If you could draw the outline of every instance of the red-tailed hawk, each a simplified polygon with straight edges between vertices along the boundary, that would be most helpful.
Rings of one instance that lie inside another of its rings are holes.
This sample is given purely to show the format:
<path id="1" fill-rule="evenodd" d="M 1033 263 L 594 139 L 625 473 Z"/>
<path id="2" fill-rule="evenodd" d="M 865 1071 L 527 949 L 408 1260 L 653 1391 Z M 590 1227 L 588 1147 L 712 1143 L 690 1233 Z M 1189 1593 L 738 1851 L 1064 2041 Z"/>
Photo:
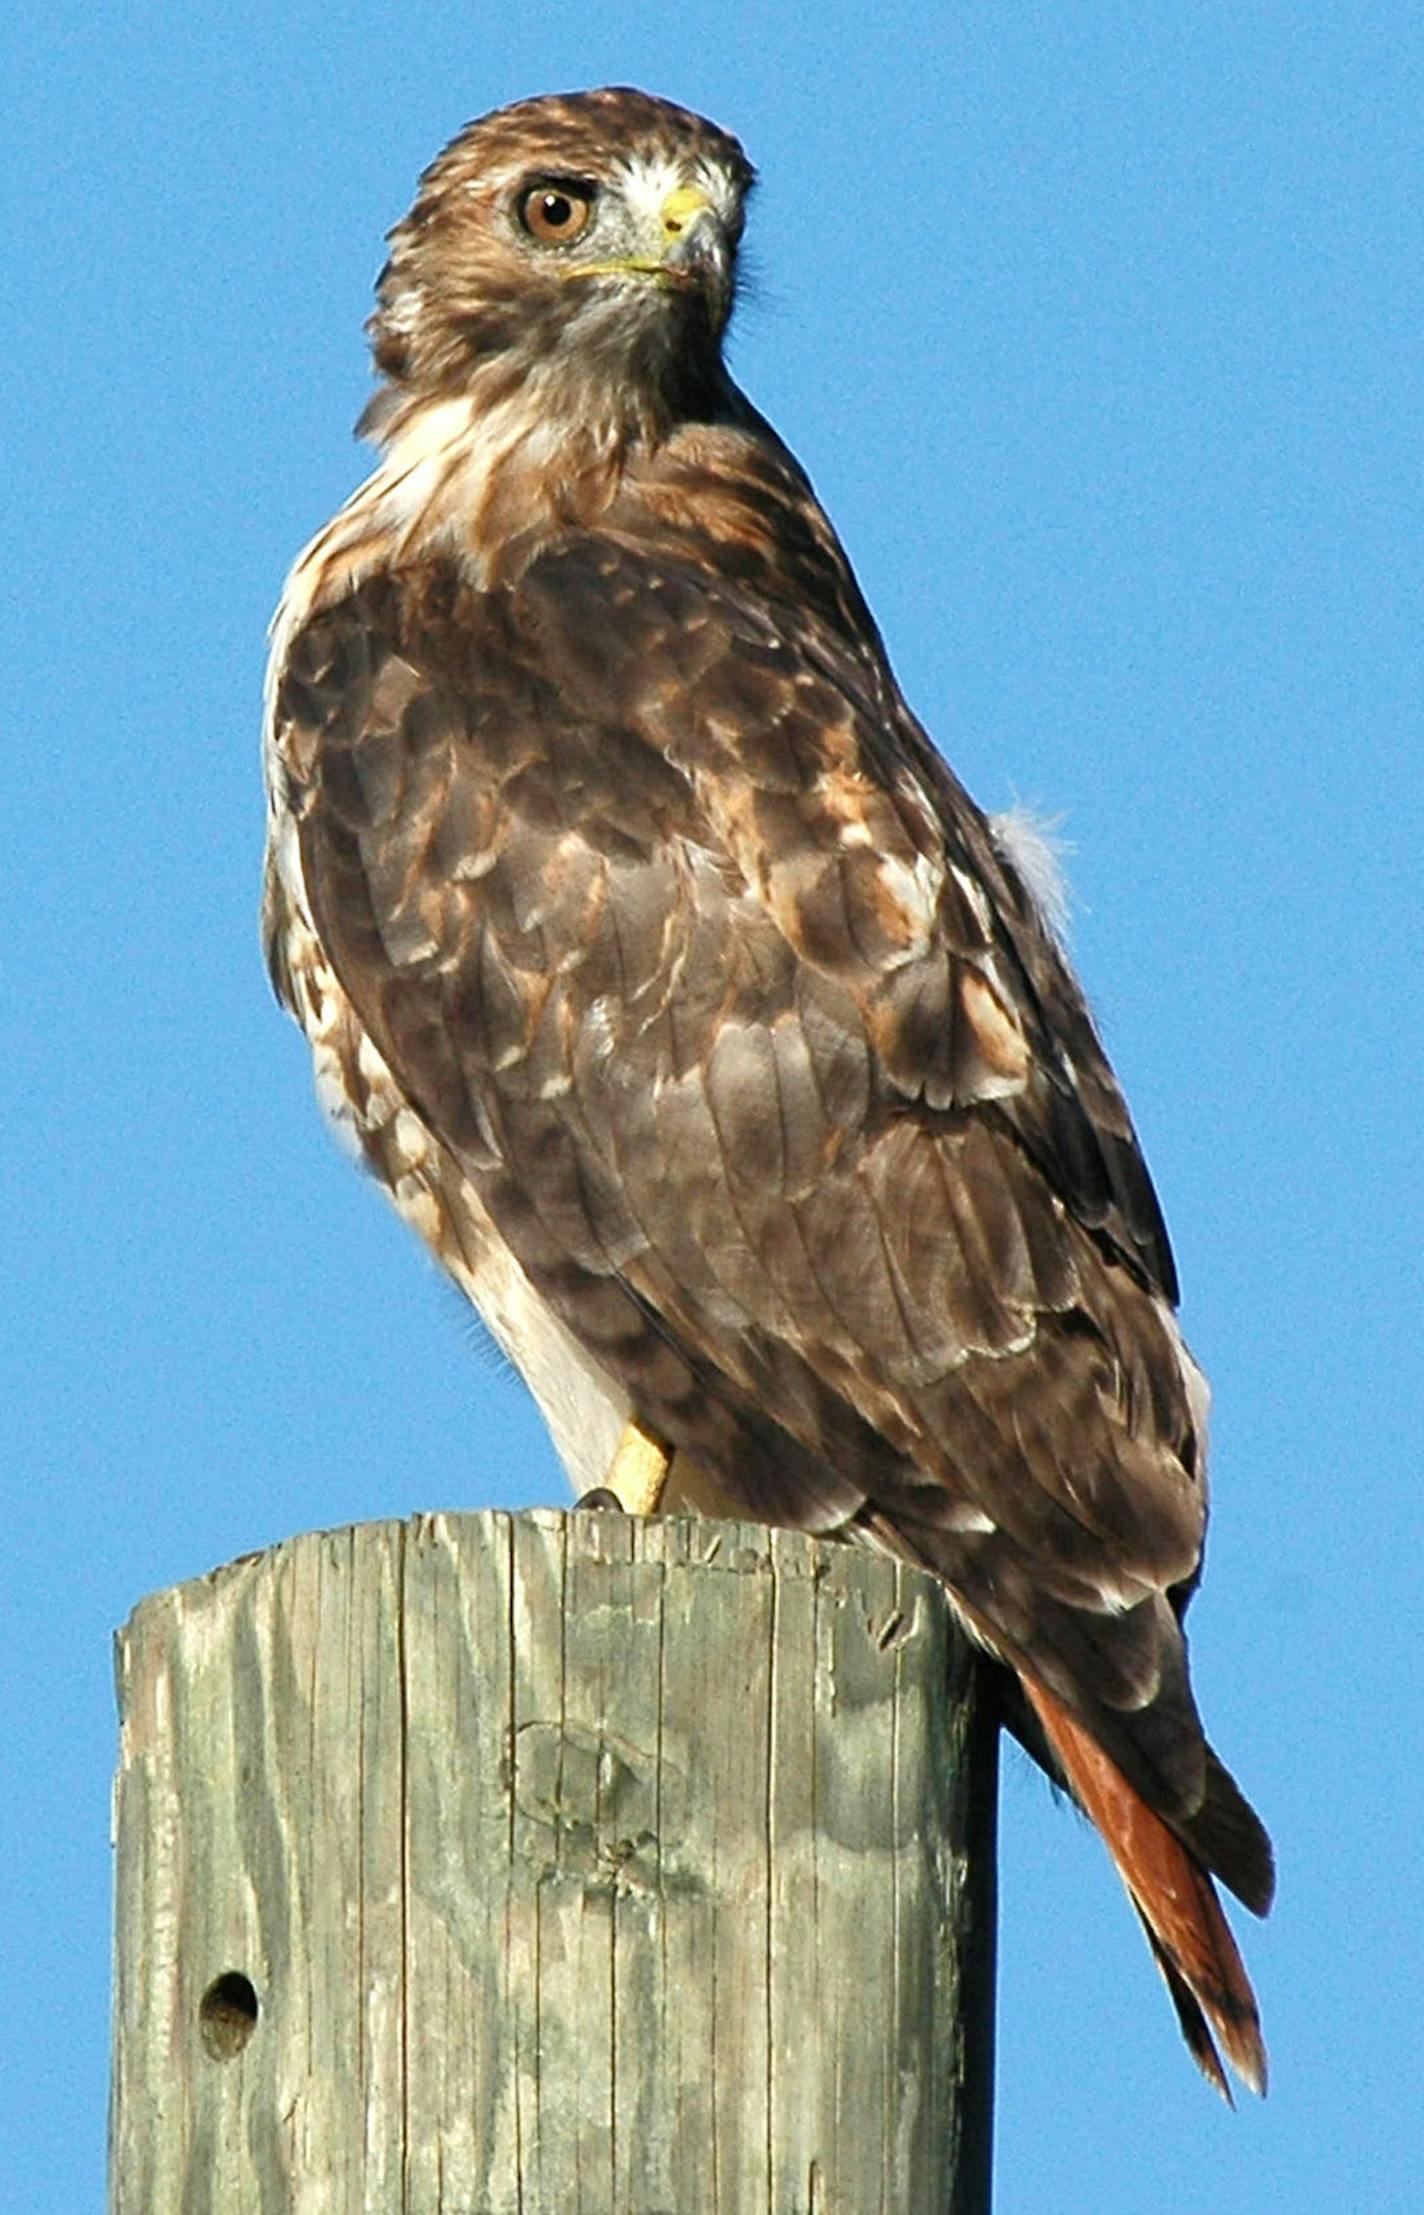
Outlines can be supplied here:
<path id="1" fill-rule="evenodd" d="M 430 169 L 392 241 L 371 329 L 382 388 L 364 423 L 385 449 L 380 467 L 297 560 L 276 620 L 270 686 L 265 944 L 278 993 L 311 1038 L 321 1097 L 526 1377 L 578 1489 L 604 1484 L 683 1503 L 864 1539 L 936 1571 L 972 1636 L 1002 1664 L 1014 1728 L 1081 1801 L 1119 1865 L 1200 2066 L 1225 2091 L 1216 2045 L 1257 2090 L 1266 2070 L 1255 2003 L 1211 1879 L 1264 1912 L 1273 1886 L 1267 1836 L 1201 1732 L 1180 1623 L 1201 1569 L 1206 1391 L 1177 1331 L 1169 1244 L 1126 1109 L 1023 853 L 968 798 L 906 706 L 838 539 L 795 460 L 730 379 L 720 353 L 751 170 L 736 140 L 685 110 L 621 89 L 523 102 L 469 125 Z"/>

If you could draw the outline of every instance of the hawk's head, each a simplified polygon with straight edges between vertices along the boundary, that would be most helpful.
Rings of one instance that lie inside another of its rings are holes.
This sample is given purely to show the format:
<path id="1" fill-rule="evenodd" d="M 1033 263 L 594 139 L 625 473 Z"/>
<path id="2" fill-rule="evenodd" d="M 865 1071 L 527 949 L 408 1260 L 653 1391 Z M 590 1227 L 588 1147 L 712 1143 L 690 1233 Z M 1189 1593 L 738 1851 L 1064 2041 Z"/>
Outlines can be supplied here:
<path id="1" fill-rule="evenodd" d="M 596 389 L 653 392 L 686 404 L 721 385 L 720 342 L 732 306 L 735 253 L 753 172 L 736 139 L 690 112 L 632 89 L 611 89 L 525 100 L 469 124 L 424 174 L 414 209 L 394 230 L 370 328 L 377 368 L 402 395 L 454 396 L 492 373 L 497 384 L 552 370 L 576 406 L 580 379 Z"/>

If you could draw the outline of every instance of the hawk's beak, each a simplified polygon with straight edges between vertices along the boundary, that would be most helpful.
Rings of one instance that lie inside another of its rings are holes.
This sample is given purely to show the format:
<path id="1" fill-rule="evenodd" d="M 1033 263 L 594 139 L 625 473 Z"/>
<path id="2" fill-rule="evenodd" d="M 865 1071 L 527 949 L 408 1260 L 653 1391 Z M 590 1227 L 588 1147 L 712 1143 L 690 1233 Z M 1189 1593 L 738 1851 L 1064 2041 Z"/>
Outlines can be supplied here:
<path id="1" fill-rule="evenodd" d="M 727 237 L 712 203 L 698 187 L 683 184 L 668 196 L 660 212 L 664 266 L 671 270 L 684 271 L 725 283 L 729 257 Z"/>
<path id="2" fill-rule="evenodd" d="M 683 184 L 670 193 L 657 213 L 658 233 L 651 252 L 574 265 L 561 272 L 567 277 L 633 276 L 647 278 L 670 288 L 701 290 L 707 298 L 719 327 L 730 303 L 731 249 L 727 234 L 712 202 L 697 186 Z"/>
<path id="3" fill-rule="evenodd" d="M 665 201 L 660 212 L 660 217 L 666 255 L 670 257 L 686 241 L 688 234 L 698 231 L 698 218 L 713 213 L 711 203 L 703 192 L 694 186 L 684 185 L 674 190 Z"/>
<path id="4" fill-rule="evenodd" d="M 715 326 L 720 329 L 730 306 L 732 250 L 727 232 L 714 205 L 698 187 L 684 184 L 669 195 L 660 212 L 663 243 L 662 266 L 672 281 L 697 287 L 706 298 Z"/>

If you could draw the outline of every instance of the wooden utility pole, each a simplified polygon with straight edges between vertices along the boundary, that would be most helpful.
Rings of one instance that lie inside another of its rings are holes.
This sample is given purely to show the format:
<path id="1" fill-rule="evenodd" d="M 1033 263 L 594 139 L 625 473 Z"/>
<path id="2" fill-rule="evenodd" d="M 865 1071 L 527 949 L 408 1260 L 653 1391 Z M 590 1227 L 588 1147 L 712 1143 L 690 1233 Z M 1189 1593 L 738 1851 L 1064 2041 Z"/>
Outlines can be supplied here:
<path id="1" fill-rule="evenodd" d="M 977 1675 L 933 1581 L 871 1553 L 740 1524 L 541 1512 L 424 1517 L 303 1537 L 143 1602 L 118 1640 L 122 1749 L 117 1788 L 117 1971 L 110 2215 L 988 2215 L 992 2017 L 994 1733 L 976 1706 Z"/>

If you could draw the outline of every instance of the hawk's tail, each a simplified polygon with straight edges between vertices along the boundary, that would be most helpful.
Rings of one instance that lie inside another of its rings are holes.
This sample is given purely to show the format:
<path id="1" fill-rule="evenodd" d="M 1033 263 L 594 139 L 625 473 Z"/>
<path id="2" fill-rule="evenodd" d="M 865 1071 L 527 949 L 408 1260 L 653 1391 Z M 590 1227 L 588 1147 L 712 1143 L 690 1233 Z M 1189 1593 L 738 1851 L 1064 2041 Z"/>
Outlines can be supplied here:
<path id="1" fill-rule="evenodd" d="M 1102 1836 L 1137 1909 L 1169 1991 L 1185 2041 L 1206 2076 L 1229 2101 L 1230 2092 L 1215 2040 L 1244 2082 L 1259 2095 L 1266 2090 L 1267 2063 L 1255 1997 L 1210 1877 L 1159 1815 L 1149 1808 L 1090 1736 L 1051 1695 L 1029 1680 L 1023 1686 L 1071 1789 Z"/>

